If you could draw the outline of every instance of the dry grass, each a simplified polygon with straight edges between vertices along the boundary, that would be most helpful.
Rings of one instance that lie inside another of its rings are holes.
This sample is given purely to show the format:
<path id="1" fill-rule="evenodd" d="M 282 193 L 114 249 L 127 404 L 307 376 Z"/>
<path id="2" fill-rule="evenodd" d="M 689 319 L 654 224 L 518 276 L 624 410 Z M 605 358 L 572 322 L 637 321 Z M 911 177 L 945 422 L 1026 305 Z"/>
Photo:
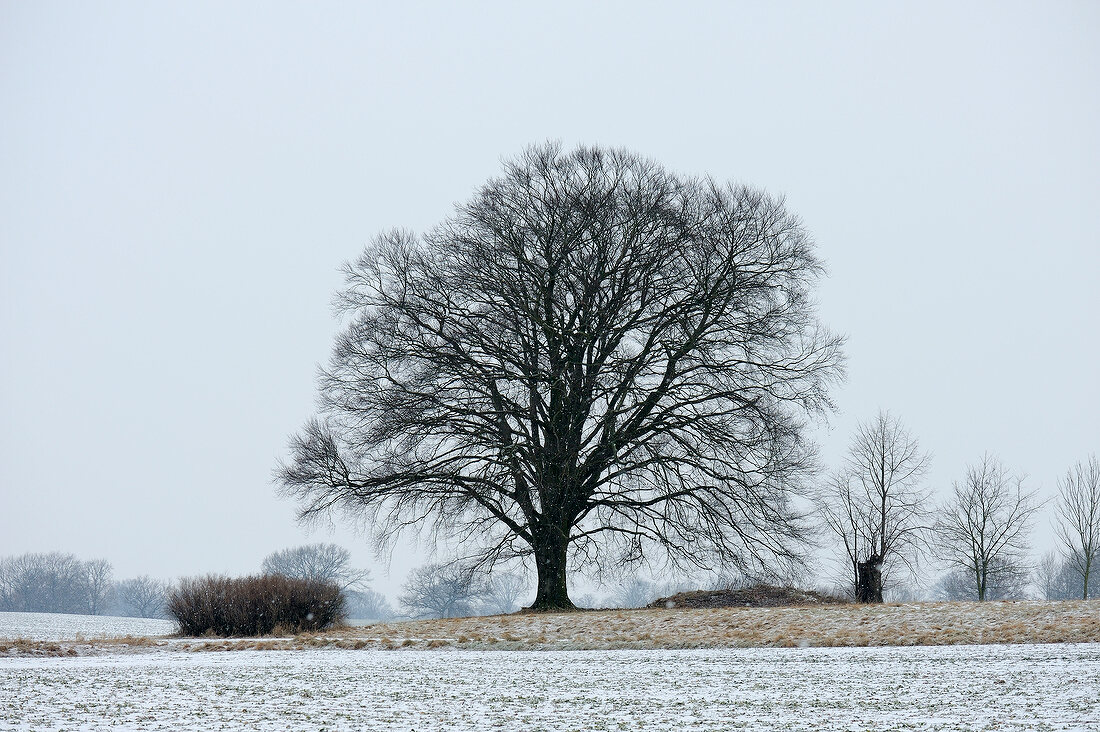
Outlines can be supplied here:
<path id="1" fill-rule="evenodd" d="M 340 629 L 323 634 L 328 644 L 343 647 L 350 639 L 366 643 L 365 647 L 500 649 L 504 650 L 646 648 L 768 647 L 813 646 L 882 646 L 1100 642 L 1100 601 L 904 603 L 899 604 L 807 606 L 767 608 L 647 609 L 554 614 L 531 614 L 391 623 Z M 292 647 L 303 647 L 296 639 Z"/>
<path id="2" fill-rule="evenodd" d="M 57 657 L 132 651 L 152 648 L 160 645 L 160 638 L 145 636 L 128 636 L 117 637 L 53 641 L 26 639 L 27 638 L 5 639 L 0 638 L 0 655 L 39 656 Z"/>
<path id="3" fill-rule="evenodd" d="M 391 650 L 414 649 L 529 650 L 648 649 L 826 646 L 888 646 L 1100 642 L 1100 600 L 1048 602 L 1043 601 L 923 603 L 773 607 L 688 608 L 591 611 L 555 614 L 518 613 L 514 615 L 385 623 L 359 627 L 344 627 L 286 637 L 193 639 L 136 636 L 70 641 L 0 640 L 0 655 L 58 656 L 137 652 L 165 649 L 196 651 L 293 650 L 320 648 Z"/>

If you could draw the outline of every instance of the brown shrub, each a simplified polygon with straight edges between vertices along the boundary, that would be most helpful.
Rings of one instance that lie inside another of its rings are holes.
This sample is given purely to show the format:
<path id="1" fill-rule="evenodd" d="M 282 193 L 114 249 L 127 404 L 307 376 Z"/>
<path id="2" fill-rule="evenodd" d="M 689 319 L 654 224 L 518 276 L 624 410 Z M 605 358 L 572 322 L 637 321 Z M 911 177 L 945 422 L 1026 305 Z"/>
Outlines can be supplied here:
<path id="1" fill-rule="evenodd" d="M 200 578 L 185 579 L 170 592 L 167 605 L 169 613 L 177 620 L 181 635 L 253 636 L 270 635 L 278 627 L 280 631 L 293 633 L 321 630 L 344 620 L 345 600 L 337 584 L 326 581 L 290 578 L 279 575 L 267 575 L 233 578 L 211 575 Z"/>

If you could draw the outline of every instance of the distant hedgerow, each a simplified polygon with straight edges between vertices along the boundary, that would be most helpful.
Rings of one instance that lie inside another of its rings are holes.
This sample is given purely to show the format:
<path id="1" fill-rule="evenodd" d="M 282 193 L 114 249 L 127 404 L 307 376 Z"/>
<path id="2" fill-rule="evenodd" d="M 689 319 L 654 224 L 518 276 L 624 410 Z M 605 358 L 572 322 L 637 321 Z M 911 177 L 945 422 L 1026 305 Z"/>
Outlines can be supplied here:
<path id="1" fill-rule="evenodd" d="M 278 575 L 266 575 L 237 578 L 211 575 L 206 577 L 183 579 L 168 595 L 167 609 L 179 624 L 180 633 L 184 635 L 252 636 L 269 635 L 276 631 L 293 633 L 319 630 L 341 622 L 345 616 L 345 599 L 338 585 L 330 581 L 291 578 Z"/>

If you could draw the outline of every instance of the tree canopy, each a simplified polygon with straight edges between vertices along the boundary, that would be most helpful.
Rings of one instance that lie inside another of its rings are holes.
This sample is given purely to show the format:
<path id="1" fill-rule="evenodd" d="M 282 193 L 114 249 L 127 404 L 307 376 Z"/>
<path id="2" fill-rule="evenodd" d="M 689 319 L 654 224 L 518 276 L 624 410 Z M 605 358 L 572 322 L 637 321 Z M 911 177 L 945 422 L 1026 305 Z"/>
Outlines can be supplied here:
<path id="1" fill-rule="evenodd" d="M 832 409 L 827 388 L 842 375 L 842 340 L 818 324 L 811 292 L 822 271 L 809 234 L 782 201 L 750 187 L 676 175 L 651 161 L 619 149 L 531 147 L 438 226 L 420 236 L 399 229 L 379 234 L 345 270 L 346 282 L 336 301 L 346 323 L 320 380 L 320 413 L 292 440 L 292 456 L 278 476 L 306 519 L 342 510 L 366 520 L 383 546 L 406 529 L 424 529 L 457 542 L 486 567 L 504 559 L 532 557 L 539 576 L 535 608 L 569 608 L 566 567 L 661 558 L 702 567 L 768 565 L 798 560 L 807 528 L 793 501 L 815 464 L 815 451 L 804 435 L 807 417 Z"/>

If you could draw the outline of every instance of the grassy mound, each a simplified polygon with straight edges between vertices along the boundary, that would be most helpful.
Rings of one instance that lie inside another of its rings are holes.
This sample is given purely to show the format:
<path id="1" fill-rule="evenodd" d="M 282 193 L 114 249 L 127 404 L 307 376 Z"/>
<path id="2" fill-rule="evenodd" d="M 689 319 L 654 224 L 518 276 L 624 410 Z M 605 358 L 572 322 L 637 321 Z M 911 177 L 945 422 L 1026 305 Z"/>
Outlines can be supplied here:
<path id="1" fill-rule="evenodd" d="M 845 604 L 850 601 L 839 597 L 801 589 L 763 584 L 759 584 L 748 588 L 717 590 L 702 590 L 678 593 L 669 597 L 661 598 L 648 605 L 649 608 L 712 608 L 735 607 L 774 607 Z"/>

